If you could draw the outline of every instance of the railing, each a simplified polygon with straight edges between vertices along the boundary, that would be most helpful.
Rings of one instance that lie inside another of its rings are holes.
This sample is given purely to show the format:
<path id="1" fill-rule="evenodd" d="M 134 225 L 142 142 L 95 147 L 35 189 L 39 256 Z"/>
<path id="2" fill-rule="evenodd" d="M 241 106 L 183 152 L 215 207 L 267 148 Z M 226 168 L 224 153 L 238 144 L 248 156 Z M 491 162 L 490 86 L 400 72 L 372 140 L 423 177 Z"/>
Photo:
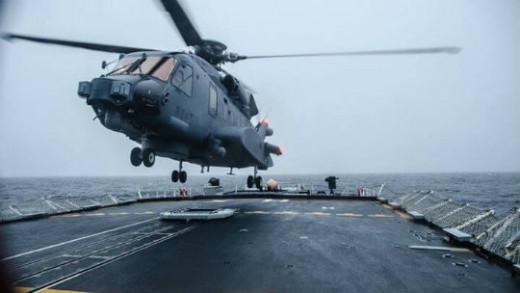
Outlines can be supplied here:
<path id="1" fill-rule="evenodd" d="M 418 191 L 411 193 L 393 197 L 389 202 L 392 206 L 401 208 L 412 214 L 420 214 L 427 221 L 435 225 L 444 229 L 456 229 L 471 236 L 470 241 L 481 248 L 515 264 L 520 264 L 520 209 L 514 208 L 501 215 L 496 215 L 494 210 L 486 210 L 471 206 L 468 204 L 454 202 L 448 199 L 444 199 L 436 195 L 431 191 Z"/>
<path id="2" fill-rule="evenodd" d="M 7 222 L 27 218 L 42 217 L 51 215 L 89 210 L 98 208 L 131 203 L 142 200 L 180 197 L 178 190 L 164 191 L 143 191 L 139 190 L 134 194 L 124 194 L 118 195 L 108 194 L 101 196 L 89 198 L 69 197 L 58 197 L 46 198 L 23 203 L 9 205 L 0 209 L 0 222 Z M 189 187 L 186 192 L 191 195 L 191 190 Z"/>

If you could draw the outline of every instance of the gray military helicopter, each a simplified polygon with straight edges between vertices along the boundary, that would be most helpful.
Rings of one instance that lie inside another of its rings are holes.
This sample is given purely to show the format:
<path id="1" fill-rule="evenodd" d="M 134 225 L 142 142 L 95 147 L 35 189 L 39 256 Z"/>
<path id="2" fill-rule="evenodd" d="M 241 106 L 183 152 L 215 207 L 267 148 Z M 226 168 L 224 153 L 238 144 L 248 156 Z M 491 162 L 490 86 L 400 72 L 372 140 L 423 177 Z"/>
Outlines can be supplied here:
<path id="1" fill-rule="evenodd" d="M 200 165 L 202 172 L 211 166 L 228 167 L 231 175 L 234 168 L 254 167 L 254 174 L 247 177 L 247 186 L 262 189 L 262 179 L 257 172 L 273 166 L 271 154 L 282 155 L 282 147 L 266 142 L 265 138 L 274 134 L 265 118 L 254 125 L 250 120 L 259 113 L 252 91 L 237 79 L 222 68 L 222 64 L 249 59 L 328 56 L 456 53 L 460 50 L 455 47 L 445 47 L 392 50 L 273 55 L 247 56 L 227 51 L 227 46 L 220 42 L 201 38 L 194 26 L 177 0 L 161 0 L 189 49 L 181 51 L 168 51 L 44 38 L 15 34 L 3 34 L 4 40 L 17 39 L 121 54 L 119 60 L 109 72 L 90 81 L 79 82 L 78 93 L 94 111 L 97 119 L 107 128 L 124 134 L 142 146 L 131 150 L 130 161 L 136 167 L 142 164 L 147 167 L 153 166 L 157 155 L 179 161 L 179 168 L 171 173 L 171 181 L 185 183 L 188 175 L 182 170 L 184 162 Z M 110 64 L 102 62 L 103 70 Z"/>

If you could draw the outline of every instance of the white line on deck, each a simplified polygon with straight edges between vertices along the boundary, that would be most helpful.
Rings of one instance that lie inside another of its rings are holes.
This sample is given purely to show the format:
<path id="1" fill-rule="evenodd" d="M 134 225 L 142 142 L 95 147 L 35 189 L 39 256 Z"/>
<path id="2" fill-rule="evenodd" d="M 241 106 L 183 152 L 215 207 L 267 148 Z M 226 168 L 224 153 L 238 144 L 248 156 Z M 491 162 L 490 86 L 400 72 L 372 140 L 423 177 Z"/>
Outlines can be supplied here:
<path id="1" fill-rule="evenodd" d="M 39 288 L 38 291 L 44 290 L 61 284 L 76 278 L 98 268 L 106 265 L 126 257 L 134 254 L 148 248 L 156 245 L 165 241 L 181 235 L 192 230 L 196 228 L 196 226 L 190 226 L 176 232 L 172 233 L 168 236 L 161 238 L 138 248 L 125 252 L 122 254 L 107 260 L 104 262 L 91 266 L 91 267 L 73 274 L 68 277 L 53 283 L 46 285 L 42 288 Z"/>
<path id="2" fill-rule="evenodd" d="M 28 255 L 53 248 L 68 244 L 82 240 L 97 236 L 116 231 L 123 229 L 141 224 L 159 219 L 156 217 L 154 218 L 143 221 L 138 222 L 107 230 L 93 234 L 81 237 L 67 241 L 48 246 L 30 251 L 7 257 L 0 260 L 0 261 L 4 261 Z"/>

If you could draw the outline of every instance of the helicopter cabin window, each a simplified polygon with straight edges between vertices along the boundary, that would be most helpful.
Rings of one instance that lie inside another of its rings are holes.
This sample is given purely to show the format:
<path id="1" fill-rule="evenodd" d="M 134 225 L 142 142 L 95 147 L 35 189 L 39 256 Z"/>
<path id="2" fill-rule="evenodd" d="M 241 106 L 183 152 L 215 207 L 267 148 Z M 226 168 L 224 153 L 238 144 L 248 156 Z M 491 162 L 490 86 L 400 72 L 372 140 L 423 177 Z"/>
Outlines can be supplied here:
<path id="1" fill-rule="evenodd" d="M 211 83 L 210 85 L 209 96 L 209 112 L 211 115 L 216 116 L 217 112 L 217 92 L 215 86 L 214 87 Z"/>
<path id="2" fill-rule="evenodd" d="M 191 96 L 192 92 L 193 76 L 193 71 L 192 67 L 186 64 L 181 64 L 177 69 L 173 76 L 171 83 L 180 90 L 187 94 L 189 96 Z"/>

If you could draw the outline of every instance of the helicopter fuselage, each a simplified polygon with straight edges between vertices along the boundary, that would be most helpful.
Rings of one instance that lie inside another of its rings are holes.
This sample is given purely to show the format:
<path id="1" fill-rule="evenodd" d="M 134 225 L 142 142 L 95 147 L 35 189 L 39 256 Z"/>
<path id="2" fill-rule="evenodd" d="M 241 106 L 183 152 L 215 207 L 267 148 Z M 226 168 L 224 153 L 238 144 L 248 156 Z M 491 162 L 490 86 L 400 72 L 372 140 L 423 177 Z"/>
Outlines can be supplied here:
<path id="1" fill-rule="evenodd" d="M 242 168 L 251 166 L 266 169 L 272 166 L 271 153 L 281 154 L 280 149 L 263 141 L 266 136 L 272 135 L 272 131 L 265 122 L 254 126 L 249 120 L 258 113 L 253 97 L 235 78 L 219 71 L 203 59 L 193 54 L 178 52 L 136 52 L 124 56 L 111 72 L 89 82 L 80 82 L 78 92 L 94 110 L 102 125 L 111 130 L 123 133 L 146 149 L 152 150 L 159 156 L 206 166 Z"/>

